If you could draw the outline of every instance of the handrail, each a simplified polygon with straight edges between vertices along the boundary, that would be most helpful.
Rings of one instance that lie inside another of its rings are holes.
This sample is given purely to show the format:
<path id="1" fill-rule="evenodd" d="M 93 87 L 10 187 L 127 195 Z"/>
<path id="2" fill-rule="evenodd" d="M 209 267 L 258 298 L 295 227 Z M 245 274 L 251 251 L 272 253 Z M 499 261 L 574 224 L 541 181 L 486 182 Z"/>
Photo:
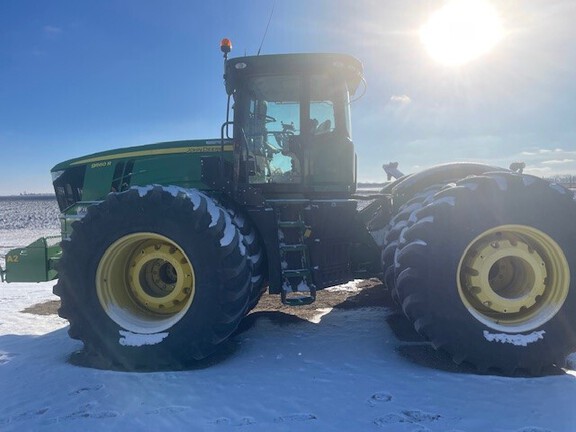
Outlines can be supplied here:
<path id="1" fill-rule="evenodd" d="M 220 161 L 220 176 L 223 177 L 224 175 L 224 153 L 225 139 L 224 132 L 226 129 L 226 139 L 231 139 L 228 135 L 228 126 L 233 124 L 235 122 L 227 120 L 222 124 L 221 129 L 221 140 Z"/>

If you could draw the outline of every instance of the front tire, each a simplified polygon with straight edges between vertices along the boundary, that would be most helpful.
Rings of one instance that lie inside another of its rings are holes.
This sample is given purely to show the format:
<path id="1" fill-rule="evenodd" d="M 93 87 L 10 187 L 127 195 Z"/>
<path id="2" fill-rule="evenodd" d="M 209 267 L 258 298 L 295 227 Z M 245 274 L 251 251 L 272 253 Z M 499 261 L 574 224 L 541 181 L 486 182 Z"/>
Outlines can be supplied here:
<path id="1" fill-rule="evenodd" d="M 59 270 L 60 279 L 53 292 L 61 297 L 60 316 L 69 320 L 71 337 L 82 340 L 86 350 L 106 358 L 111 364 L 125 368 L 179 366 L 207 357 L 232 334 L 244 315 L 249 297 L 251 270 L 241 238 L 228 213 L 207 196 L 195 190 L 155 187 L 133 188 L 125 192 L 110 195 L 102 203 L 89 208 L 87 215 L 76 224 L 70 240 L 63 242 L 63 254 Z"/>
<path id="2" fill-rule="evenodd" d="M 246 313 L 255 308 L 261 298 L 268 288 L 267 264 L 265 252 L 262 247 L 262 241 L 251 221 L 241 212 L 235 204 L 229 202 L 225 202 L 225 207 L 230 215 L 234 224 L 243 237 L 247 252 L 247 256 L 252 265 L 252 271 L 250 295 Z"/>
<path id="3" fill-rule="evenodd" d="M 563 366 L 567 355 L 576 349 L 576 282 L 569 272 L 576 268 L 576 203 L 570 191 L 535 177 L 504 173 L 495 173 L 464 179 L 440 191 L 428 205 L 416 212 L 414 224 L 402 231 L 397 255 L 396 286 L 403 309 L 418 331 L 429 339 L 435 347 L 447 351 L 457 363 L 465 361 L 475 365 L 481 370 L 496 369 L 507 374 L 518 372 L 539 374 L 550 365 Z"/>

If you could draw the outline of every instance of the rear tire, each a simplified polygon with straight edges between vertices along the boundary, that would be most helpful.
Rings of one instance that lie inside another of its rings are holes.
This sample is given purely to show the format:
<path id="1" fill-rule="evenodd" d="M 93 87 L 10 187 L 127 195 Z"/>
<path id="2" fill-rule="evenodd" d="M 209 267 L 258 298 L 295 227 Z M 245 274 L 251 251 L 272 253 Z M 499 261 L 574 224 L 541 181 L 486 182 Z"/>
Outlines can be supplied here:
<path id="1" fill-rule="evenodd" d="M 534 177 L 503 173 L 495 173 L 464 179 L 436 194 L 431 203 L 414 213 L 415 223 L 402 231 L 397 253 L 396 286 L 403 310 L 419 332 L 427 337 L 435 347 L 447 351 L 457 363 L 466 362 L 476 365 L 480 370 L 497 369 L 505 374 L 522 373 L 539 374 L 550 365 L 563 366 L 567 355 L 576 350 L 576 280 L 570 278 L 570 270 L 576 268 L 576 203 L 571 192 L 559 186 Z"/>
<path id="2" fill-rule="evenodd" d="M 441 189 L 441 185 L 433 185 L 418 193 L 410 200 L 400 207 L 397 214 L 391 220 L 388 224 L 385 230 L 384 245 L 381 256 L 384 275 L 384 283 L 394 301 L 399 303 L 398 296 L 395 285 L 395 257 L 399 242 L 400 235 L 403 229 L 410 226 L 414 223 L 413 214 L 427 204 L 437 192 Z"/>
<path id="3" fill-rule="evenodd" d="M 69 320 L 71 337 L 83 340 L 87 352 L 99 354 L 115 366 L 129 369 L 136 368 L 179 367 L 208 356 L 231 335 L 244 315 L 250 293 L 251 267 L 241 243 L 241 236 L 225 210 L 216 205 L 212 199 L 197 191 L 178 188 L 153 187 L 133 188 L 125 192 L 108 195 L 105 201 L 89 208 L 86 217 L 74 224 L 71 239 L 63 242 L 63 254 L 59 270 L 60 279 L 53 292 L 61 297 L 60 316 Z"/>

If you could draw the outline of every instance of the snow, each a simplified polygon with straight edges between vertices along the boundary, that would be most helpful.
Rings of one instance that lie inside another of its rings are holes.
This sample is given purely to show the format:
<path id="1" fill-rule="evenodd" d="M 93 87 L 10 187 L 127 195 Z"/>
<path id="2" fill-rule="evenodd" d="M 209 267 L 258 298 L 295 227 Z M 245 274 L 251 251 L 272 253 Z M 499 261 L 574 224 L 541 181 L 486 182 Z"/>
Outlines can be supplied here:
<path id="1" fill-rule="evenodd" d="M 159 343 L 170 334 L 166 332 L 150 334 L 133 333 L 129 331 L 120 331 L 120 336 L 119 343 L 124 346 L 134 346 L 138 347 L 146 345 L 154 345 Z"/>
<path id="2" fill-rule="evenodd" d="M 391 309 L 381 306 L 347 309 L 319 307 L 310 321 L 293 318 L 279 311 L 255 314 L 252 326 L 234 336 L 228 353 L 216 359 L 211 365 L 183 371 L 133 373 L 92 369 L 70 364 L 69 357 L 83 345 L 67 336 L 67 321 L 53 315 L 41 316 L 23 312 L 29 306 L 58 299 L 52 293 L 53 282 L 34 284 L 0 284 L 0 431 L 182 431 L 233 432 L 307 431 L 478 432 L 568 432 L 575 430 L 576 372 L 569 370 L 562 374 L 535 378 L 514 378 L 473 374 L 435 360 L 427 343 L 396 335 L 390 320 L 395 316 Z M 39 230 L 4 229 L 0 226 L 0 245 L 23 245 L 35 240 Z M 329 290 L 360 293 L 359 280 Z"/>
<path id="3" fill-rule="evenodd" d="M 208 227 L 213 227 L 219 222 L 221 215 L 221 210 L 212 199 L 196 190 L 189 190 L 175 186 L 167 186 L 162 189 L 176 197 L 181 194 L 187 196 L 192 201 L 194 208 L 198 208 L 201 199 L 204 198 L 207 203 L 207 208 L 211 217 L 211 221 Z M 225 214 L 225 230 L 219 244 L 223 247 L 230 245 L 234 239 L 236 231 L 229 214 Z M 136 187 L 140 196 L 143 197 L 153 190 L 155 186 L 153 185 L 143 187 L 139 186 Z M 240 247 L 242 255 L 246 255 L 246 251 L 244 245 L 240 243 Z M 240 220 L 243 226 L 244 221 Z"/>
<path id="4" fill-rule="evenodd" d="M 251 233 L 243 237 L 245 238 L 248 245 L 252 245 L 255 240 L 255 233 L 253 230 Z M 244 221 L 241 227 L 241 225 L 236 225 L 240 228 L 242 228 L 244 224 Z M 236 219 L 235 220 L 236 222 Z"/>
<path id="5" fill-rule="evenodd" d="M 154 186 L 152 185 L 142 187 L 142 186 L 136 188 L 141 198 L 145 196 L 154 189 Z"/>
<path id="6" fill-rule="evenodd" d="M 543 330 L 524 335 L 525 334 L 492 334 L 485 330 L 483 334 L 485 339 L 491 342 L 508 343 L 517 346 L 526 346 L 529 344 L 537 341 L 544 338 L 545 331 Z"/>
<path id="7" fill-rule="evenodd" d="M 300 292 L 309 292 L 311 291 L 310 287 L 307 283 L 306 280 L 302 280 L 298 285 L 297 287 L 297 291 Z"/>
<path id="8" fill-rule="evenodd" d="M 234 216 L 234 222 L 239 229 L 241 229 L 244 227 L 245 223 L 245 219 L 241 215 L 237 214 L 235 215 Z M 252 236 L 252 240 L 254 237 L 255 236 Z M 251 243 L 251 241 L 248 242 Z"/>
<path id="9" fill-rule="evenodd" d="M 219 222 L 221 215 L 221 211 L 220 209 L 211 198 L 207 197 L 205 197 L 205 198 L 207 202 L 207 208 L 209 213 L 211 217 L 211 222 L 208 227 L 210 227 L 217 226 L 215 225 Z"/>
<path id="10" fill-rule="evenodd" d="M 360 279 L 356 280 L 354 280 L 346 284 L 344 284 L 332 287 L 326 288 L 326 291 L 333 292 L 342 292 L 340 291 L 351 292 L 356 293 L 361 291 L 361 287 L 360 289 L 358 285 L 363 281 Z"/>
<path id="11" fill-rule="evenodd" d="M 423 344 L 398 340 L 386 322 L 392 311 L 382 307 L 349 310 L 322 308 L 311 322 L 278 323 L 272 318 L 257 319 L 254 326 L 234 338 L 235 352 L 205 369 L 148 373 L 132 373 L 98 370 L 73 366 L 66 359 L 82 345 L 66 336 L 66 321 L 54 316 L 39 316 L 21 312 L 24 308 L 40 302 L 57 299 L 51 294 L 52 283 L 0 285 L 0 431 L 144 430 L 201 431 L 379 431 L 494 431 L 511 432 L 546 431 L 557 432 L 574 430 L 576 415 L 573 408 L 576 395 L 576 378 L 573 372 L 540 378 L 511 378 L 450 372 L 418 364 L 400 355 L 401 349 L 417 349 Z"/>
<path id="12" fill-rule="evenodd" d="M 237 228 L 233 225 L 228 215 L 226 215 L 226 219 L 225 217 L 226 222 L 224 231 L 223 236 L 220 241 L 220 246 L 225 247 L 231 244 L 235 237 L 235 233 L 237 232 Z M 245 255 L 245 252 L 242 254 Z"/>

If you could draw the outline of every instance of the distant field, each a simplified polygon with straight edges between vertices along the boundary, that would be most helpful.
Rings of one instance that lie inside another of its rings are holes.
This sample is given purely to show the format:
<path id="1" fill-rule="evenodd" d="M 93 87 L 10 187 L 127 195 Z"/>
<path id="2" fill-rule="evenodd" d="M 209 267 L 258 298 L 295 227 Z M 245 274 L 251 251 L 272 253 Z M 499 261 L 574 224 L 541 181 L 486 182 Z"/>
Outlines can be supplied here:
<path id="1" fill-rule="evenodd" d="M 52 201 L 56 202 L 56 198 L 54 194 L 37 194 L 39 195 L 32 194 L 27 195 L 23 195 L 5 196 L 0 196 L 0 201 Z"/>
<path id="2" fill-rule="evenodd" d="M 0 200 L 0 230 L 47 229 L 59 228 L 59 210 L 55 198 L 38 198 L 2 197 Z"/>

